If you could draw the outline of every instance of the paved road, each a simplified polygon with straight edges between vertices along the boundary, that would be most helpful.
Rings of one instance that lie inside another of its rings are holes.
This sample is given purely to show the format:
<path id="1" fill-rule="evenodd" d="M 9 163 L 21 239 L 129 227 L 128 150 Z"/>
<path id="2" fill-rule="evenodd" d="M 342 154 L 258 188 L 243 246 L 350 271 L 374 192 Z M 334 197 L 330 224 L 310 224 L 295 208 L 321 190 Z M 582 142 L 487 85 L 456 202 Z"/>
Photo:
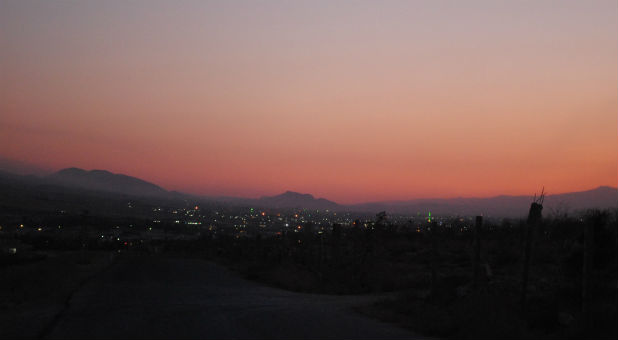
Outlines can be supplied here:
<path id="1" fill-rule="evenodd" d="M 85 285 L 73 295 L 68 306 L 45 336 L 49 338 L 420 338 L 406 330 L 362 316 L 351 309 L 355 305 L 368 303 L 371 298 L 350 296 L 344 297 L 294 293 L 265 286 L 246 280 L 218 265 L 201 260 L 169 259 L 146 257 L 123 258 Z"/>

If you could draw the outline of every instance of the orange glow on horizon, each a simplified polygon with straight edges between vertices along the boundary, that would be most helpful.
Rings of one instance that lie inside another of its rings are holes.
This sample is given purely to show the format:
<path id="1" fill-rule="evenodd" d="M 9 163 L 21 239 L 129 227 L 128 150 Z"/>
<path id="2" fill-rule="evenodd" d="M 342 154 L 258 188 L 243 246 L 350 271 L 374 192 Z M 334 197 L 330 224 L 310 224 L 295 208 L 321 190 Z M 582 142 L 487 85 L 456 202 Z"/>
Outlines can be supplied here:
<path id="1" fill-rule="evenodd" d="M 564 4 L 473 1 L 466 4 L 448 3 L 448 11 L 436 2 L 389 3 L 265 2 L 260 6 L 252 3 L 200 2 L 179 6 L 169 3 L 66 3 L 4 2 L 0 3 L 1 41 L 0 58 L 0 157 L 22 161 L 55 170 L 73 166 L 88 169 L 104 169 L 141 178 L 170 190 L 209 195 L 257 197 L 291 190 L 346 203 L 426 197 L 484 197 L 504 194 L 531 195 L 545 185 L 550 194 L 591 189 L 601 185 L 618 186 L 618 21 L 614 1 Z"/>

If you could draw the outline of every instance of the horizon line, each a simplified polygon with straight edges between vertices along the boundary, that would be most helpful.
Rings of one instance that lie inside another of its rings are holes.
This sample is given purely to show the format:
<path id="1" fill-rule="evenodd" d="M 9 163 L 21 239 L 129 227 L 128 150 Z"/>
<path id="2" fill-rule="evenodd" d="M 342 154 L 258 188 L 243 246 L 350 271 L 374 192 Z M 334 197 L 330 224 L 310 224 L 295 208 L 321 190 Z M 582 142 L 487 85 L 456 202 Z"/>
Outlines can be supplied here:
<path id="1" fill-rule="evenodd" d="M 381 203 L 386 203 L 405 202 L 419 200 L 440 200 L 463 199 L 488 199 L 506 196 L 507 197 L 520 197 L 527 196 L 534 197 L 534 193 L 529 195 L 523 194 L 499 194 L 484 196 L 464 196 L 464 195 L 440 197 L 421 197 L 364 201 L 345 203 L 341 203 L 325 197 L 318 197 L 311 193 L 287 189 L 279 193 L 265 193 L 254 197 L 250 196 L 220 195 L 216 195 L 205 193 L 200 193 L 179 189 L 168 189 L 154 182 L 138 177 L 132 175 L 119 172 L 114 172 L 109 170 L 92 168 L 92 169 L 81 168 L 77 166 L 70 166 L 58 168 L 43 167 L 32 163 L 21 161 L 0 156 L 0 158 L 10 162 L 20 163 L 38 171 L 33 171 L 17 172 L 0 168 L 0 170 L 19 175 L 26 176 L 30 175 L 35 176 L 47 176 L 60 171 L 68 169 L 79 169 L 87 171 L 105 171 L 115 175 L 120 175 L 127 176 L 151 183 L 169 192 L 177 192 L 194 196 L 201 196 L 202 198 L 217 199 L 260 199 L 266 197 L 272 197 L 279 196 L 288 192 L 311 195 L 315 200 L 324 199 L 339 205 L 347 206 L 354 205 Z M 591 188 L 582 190 L 553 193 L 545 196 L 550 196 L 590 191 L 605 187 L 612 189 L 618 190 L 618 186 L 605 185 L 600 184 Z"/>

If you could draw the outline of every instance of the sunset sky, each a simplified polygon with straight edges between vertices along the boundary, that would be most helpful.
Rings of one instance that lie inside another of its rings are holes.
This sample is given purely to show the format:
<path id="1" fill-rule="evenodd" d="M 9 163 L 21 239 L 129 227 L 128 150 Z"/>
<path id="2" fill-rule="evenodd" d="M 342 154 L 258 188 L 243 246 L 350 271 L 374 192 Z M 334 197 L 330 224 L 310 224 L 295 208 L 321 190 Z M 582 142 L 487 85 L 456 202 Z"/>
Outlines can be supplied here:
<path id="1" fill-rule="evenodd" d="M 165 188 L 199 194 L 255 197 L 293 190 L 346 203 L 428 197 L 488 196 L 503 194 L 532 194 L 544 186 L 550 194 L 591 189 L 600 185 L 618 185 L 618 13 L 616 1 L 120 1 L 0 1 L 0 156 L 54 170 L 72 166 L 123 173 L 157 183 Z"/>

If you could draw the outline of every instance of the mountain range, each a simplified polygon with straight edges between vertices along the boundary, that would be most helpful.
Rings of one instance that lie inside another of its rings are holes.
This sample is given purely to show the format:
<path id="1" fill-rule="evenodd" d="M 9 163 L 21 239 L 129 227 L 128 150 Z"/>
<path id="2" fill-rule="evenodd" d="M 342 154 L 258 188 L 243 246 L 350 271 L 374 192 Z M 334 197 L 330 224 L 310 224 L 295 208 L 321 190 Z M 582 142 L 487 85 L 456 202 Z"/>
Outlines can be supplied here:
<path id="1" fill-rule="evenodd" d="M 301 208 L 315 210 L 325 210 L 373 213 L 384 211 L 390 214 L 424 214 L 430 211 L 435 214 L 462 215 L 481 215 L 501 217 L 520 217 L 525 215 L 533 198 L 529 196 L 500 196 L 484 198 L 445 198 L 374 202 L 349 205 L 344 205 L 322 198 L 316 198 L 310 194 L 306 194 L 289 191 L 273 196 L 264 196 L 256 199 L 228 197 L 200 197 L 166 190 L 155 184 L 133 177 L 121 174 L 116 174 L 103 170 L 85 170 L 77 168 L 67 168 L 46 176 L 22 176 L 6 172 L 0 172 L 0 179 L 6 181 L 37 181 L 41 184 L 126 195 L 162 198 L 189 198 L 233 206 L 251 206 L 275 209 Z M 602 186 L 592 190 L 546 196 L 544 203 L 545 212 L 559 214 L 593 208 L 607 209 L 618 208 L 618 188 Z"/>
<path id="2" fill-rule="evenodd" d="M 386 211 L 396 214 L 406 214 L 421 213 L 430 211 L 436 214 L 463 215 L 484 215 L 506 217 L 520 217 L 527 214 L 530 205 L 534 197 L 525 195 L 513 196 L 502 195 L 488 198 L 457 198 L 435 199 L 417 199 L 405 201 L 376 202 L 353 205 L 351 209 L 357 211 Z M 605 209 L 618 208 L 618 189 L 607 186 L 601 186 L 594 189 L 585 191 L 551 195 L 546 196 L 543 203 L 545 213 L 561 214 L 594 208 Z"/>
<path id="3" fill-rule="evenodd" d="M 169 193 L 166 190 L 152 183 L 133 177 L 121 174 L 115 174 L 105 170 L 94 170 L 88 171 L 77 168 L 69 168 L 58 171 L 46 177 L 47 179 L 56 184 L 93 190 L 120 193 L 138 196 L 163 196 Z"/>
<path id="4" fill-rule="evenodd" d="M 340 210 L 344 207 L 334 202 L 323 198 L 316 198 L 310 194 L 304 194 L 291 191 L 287 191 L 279 195 L 271 196 L 264 196 L 252 201 L 257 206 L 273 208 L 302 208 L 316 210 Z"/>

